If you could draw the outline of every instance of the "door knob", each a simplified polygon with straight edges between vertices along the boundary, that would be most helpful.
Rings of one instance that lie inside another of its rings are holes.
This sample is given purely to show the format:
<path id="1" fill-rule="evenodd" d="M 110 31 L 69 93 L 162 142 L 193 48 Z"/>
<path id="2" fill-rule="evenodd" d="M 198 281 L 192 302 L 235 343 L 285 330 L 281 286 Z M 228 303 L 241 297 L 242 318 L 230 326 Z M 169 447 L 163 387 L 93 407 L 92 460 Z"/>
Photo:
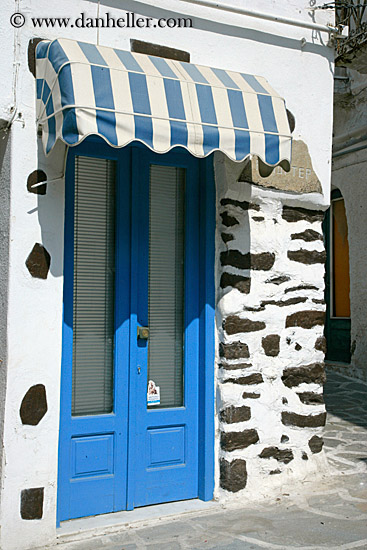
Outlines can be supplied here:
<path id="1" fill-rule="evenodd" d="M 137 338 L 147 340 L 149 337 L 149 328 L 147 327 L 138 326 L 137 329 Z"/>

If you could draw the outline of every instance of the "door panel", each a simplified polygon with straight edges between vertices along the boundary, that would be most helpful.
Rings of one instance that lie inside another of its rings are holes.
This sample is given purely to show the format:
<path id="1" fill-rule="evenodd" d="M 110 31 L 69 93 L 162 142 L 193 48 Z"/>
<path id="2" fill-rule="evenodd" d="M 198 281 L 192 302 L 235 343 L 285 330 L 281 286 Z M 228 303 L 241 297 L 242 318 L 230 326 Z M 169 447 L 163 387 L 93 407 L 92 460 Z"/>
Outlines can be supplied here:
<path id="1" fill-rule="evenodd" d="M 136 419 L 135 431 L 136 435 L 130 446 L 131 452 L 135 452 L 136 460 L 130 463 L 129 481 L 132 485 L 128 507 L 193 498 L 198 497 L 198 443 L 199 309 L 199 257 L 198 236 L 199 214 L 199 175 L 197 159 L 183 155 L 170 153 L 169 158 L 138 149 L 133 151 L 132 165 L 140 168 L 133 175 L 133 216 L 139 219 L 139 223 L 134 225 L 134 234 L 136 254 L 132 253 L 132 263 L 138 290 L 132 293 L 132 300 L 136 299 L 137 325 L 145 327 L 151 319 L 155 324 L 148 340 L 137 340 L 132 337 L 132 347 L 136 345 L 136 354 L 132 361 L 132 368 L 137 374 L 136 397 L 133 415 Z M 160 212 L 161 204 L 169 202 L 170 177 L 173 188 L 176 184 L 179 189 L 173 201 L 178 204 L 176 219 Z M 147 405 L 147 390 L 149 379 L 153 379 L 160 388 L 161 404 L 152 406 Z M 160 264 L 162 271 L 162 285 L 156 272 Z M 183 362 L 183 378 L 180 373 L 180 362 Z M 160 249 L 160 243 L 169 250 Z M 132 336 L 137 333 L 132 326 Z M 174 287 L 175 280 L 180 289 Z M 176 235 L 184 230 L 184 235 Z M 157 325 L 161 320 L 162 328 Z"/>
<path id="2" fill-rule="evenodd" d="M 120 510 L 126 507 L 126 482 L 128 401 L 125 396 L 128 384 L 129 342 L 130 216 L 130 185 L 121 185 L 121 163 L 129 171 L 129 156 L 126 151 L 120 151 L 118 157 L 111 148 L 85 143 L 68 152 L 65 199 L 64 305 L 59 461 L 58 522 L 68 519 Z M 114 228 L 107 220 L 115 217 Z M 111 285 L 111 280 L 125 282 Z"/>

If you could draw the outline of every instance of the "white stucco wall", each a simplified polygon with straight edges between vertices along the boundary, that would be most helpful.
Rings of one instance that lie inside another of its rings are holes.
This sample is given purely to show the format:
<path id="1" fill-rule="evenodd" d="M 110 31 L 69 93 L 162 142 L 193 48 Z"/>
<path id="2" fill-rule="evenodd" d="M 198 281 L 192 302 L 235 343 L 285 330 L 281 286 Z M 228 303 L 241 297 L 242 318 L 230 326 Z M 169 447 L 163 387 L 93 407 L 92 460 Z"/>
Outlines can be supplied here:
<path id="1" fill-rule="evenodd" d="M 38 148 L 35 118 L 35 81 L 27 67 L 27 48 L 32 37 L 54 38 L 61 36 L 93 43 L 97 38 L 97 29 L 33 29 L 30 24 L 30 17 L 78 17 L 82 11 L 91 16 L 97 16 L 96 2 L 65 0 L 62 4 L 53 0 L 4 0 L 2 7 L 3 26 L 0 41 L 0 60 L 3 71 L 0 113 L 9 113 L 15 97 L 17 111 L 11 132 L 11 206 L 8 335 L 8 382 L 5 406 L 5 423 L 1 517 L 1 549 L 6 550 L 21 550 L 44 545 L 56 539 L 57 454 L 59 417 L 63 269 L 63 232 L 64 184 L 62 180 L 48 184 L 46 196 L 27 193 L 26 184 L 28 175 L 38 168 L 43 168 L 50 180 L 62 175 L 63 147 L 58 148 L 46 161 Z M 193 16 L 193 29 L 99 29 L 99 44 L 129 50 L 131 37 L 189 51 L 192 62 L 222 68 L 263 75 L 278 92 L 283 95 L 296 120 L 294 137 L 307 143 L 315 171 L 322 185 L 323 194 L 296 196 L 285 193 L 276 199 L 270 190 L 259 198 L 270 219 L 277 214 L 287 196 L 301 207 L 323 209 L 329 202 L 330 154 L 332 123 L 333 51 L 326 46 L 327 36 L 307 30 L 202 8 L 180 2 L 180 12 Z M 38 426 L 22 426 L 19 415 L 19 408 L 23 397 L 31 385 L 45 383 L 49 410 Z M 42 520 L 22 521 L 19 512 L 21 490 L 33 487 L 45 487 L 45 500 Z M 35 243 L 42 243 L 51 255 L 51 265 L 47 280 L 32 279 L 24 263 Z M 256 3 L 256 9 L 308 21 L 310 17 L 305 1 L 297 0 L 280 2 L 262 0 Z M 127 8 L 139 14 L 164 17 L 174 14 L 179 2 L 173 0 L 160 0 L 155 7 L 131 0 Z M 8 22 L 11 14 L 18 11 L 26 16 L 26 25 L 16 33 Z M 222 312 L 238 307 L 236 290 L 234 295 L 222 299 L 219 308 Z M 9 83 L 15 78 L 13 59 L 8 52 L 13 51 L 15 43 L 19 69 L 16 79 L 16 97 Z M 266 228 L 252 241 L 252 251 L 265 246 L 267 232 Z M 109 6 L 101 2 L 101 14 L 106 11 L 118 17 L 117 1 L 112 0 Z M 317 22 L 327 22 L 333 15 L 328 12 L 317 13 Z M 282 231 L 268 246 L 282 247 Z M 320 267 L 309 277 L 323 278 Z M 244 186 L 240 193 L 250 194 L 249 186 Z M 217 253 L 223 244 L 218 236 Z M 223 172 L 218 185 L 225 185 Z M 221 495 L 217 477 L 216 494 Z M 306 38 L 306 46 L 301 45 L 301 38 Z M 254 9 L 253 3 L 246 2 L 247 7 Z M 230 197 L 239 192 L 235 186 Z M 259 409 L 258 418 L 266 412 Z"/>

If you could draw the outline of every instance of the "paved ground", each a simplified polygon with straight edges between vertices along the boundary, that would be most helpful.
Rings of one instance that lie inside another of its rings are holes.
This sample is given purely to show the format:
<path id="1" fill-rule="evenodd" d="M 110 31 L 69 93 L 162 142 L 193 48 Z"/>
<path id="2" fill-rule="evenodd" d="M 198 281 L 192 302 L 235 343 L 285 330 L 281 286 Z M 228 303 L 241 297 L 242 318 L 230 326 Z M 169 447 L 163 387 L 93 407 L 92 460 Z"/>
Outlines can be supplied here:
<path id="1" fill-rule="evenodd" d="M 174 518 L 148 521 L 146 525 L 82 542 L 71 542 L 59 545 L 60 550 L 226 550 L 340 550 L 367 549 L 367 385 L 358 383 L 341 375 L 329 373 L 325 391 L 328 416 L 325 438 L 325 446 L 332 474 L 325 483 L 313 487 L 309 491 L 284 497 L 270 503 L 243 508 L 233 506 L 225 508 L 219 506 L 215 509 L 182 515 L 179 519 Z"/>

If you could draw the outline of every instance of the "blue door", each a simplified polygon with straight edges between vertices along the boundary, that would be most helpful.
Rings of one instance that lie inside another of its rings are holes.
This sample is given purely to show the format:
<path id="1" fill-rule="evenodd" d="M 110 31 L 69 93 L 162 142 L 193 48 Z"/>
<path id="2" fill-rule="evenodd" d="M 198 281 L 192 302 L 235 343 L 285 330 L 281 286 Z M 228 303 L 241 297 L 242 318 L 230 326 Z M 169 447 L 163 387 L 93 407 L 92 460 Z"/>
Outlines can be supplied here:
<path id="1" fill-rule="evenodd" d="M 88 140 L 68 153 L 65 218 L 64 309 L 59 475 L 58 521 L 137 507 L 150 504 L 195 498 L 210 499 L 213 491 L 214 397 L 213 378 L 214 334 L 214 187 L 208 161 L 199 161 L 182 150 L 160 156 L 139 145 L 115 150 L 98 140 Z"/>
<path id="2" fill-rule="evenodd" d="M 128 451 L 131 459 L 129 507 L 198 497 L 198 430 L 199 346 L 199 201 L 198 160 L 185 154 L 179 153 L 163 156 L 136 149 L 133 154 L 132 212 L 136 222 L 133 227 L 131 310 L 137 313 L 131 321 L 131 361 L 132 371 L 130 393 L 131 399 L 131 417 L 135 424 Z"/>

